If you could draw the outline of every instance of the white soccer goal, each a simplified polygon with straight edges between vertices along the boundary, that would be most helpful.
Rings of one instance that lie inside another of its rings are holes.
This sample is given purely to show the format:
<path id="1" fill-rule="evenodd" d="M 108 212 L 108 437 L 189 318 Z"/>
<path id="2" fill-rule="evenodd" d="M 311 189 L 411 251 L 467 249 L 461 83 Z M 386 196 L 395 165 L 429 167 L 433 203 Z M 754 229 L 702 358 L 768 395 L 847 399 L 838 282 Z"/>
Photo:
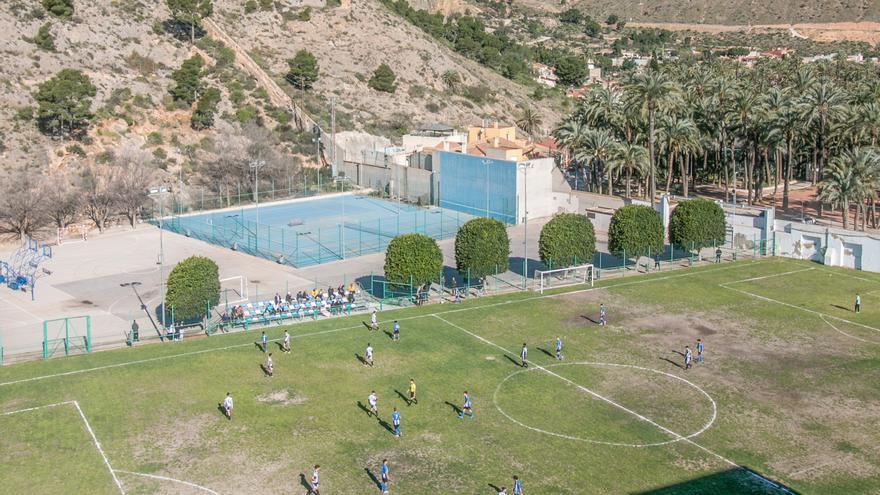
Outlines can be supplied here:
<path id="1" fill-rule="evenodd" d="M 221 279 L 220 278 L 221 290 L 220 304 L 228 305 L 244 303 L 249 301 L 247 283 L 247 278 L 243 276 L 235 276 Z"/>
<path id="2" fill-rule="evenodd" d="M 58 229 L 57 230 L 57 245 L 77 243 L 80 242 L 84 242 L 88 240 L 88 227 L 84 224 L 72 224 Z"/>
<path id="3" fill-rule="evenodd" d="M 593 287 L 594 275 L 594 264 L 587 264 L 563 268 L 548 270 L 535 270 L 535 277 L 539 282 L 539 289 L 540 293 L 549 288 L 562 287 L 589 283 Z"/>

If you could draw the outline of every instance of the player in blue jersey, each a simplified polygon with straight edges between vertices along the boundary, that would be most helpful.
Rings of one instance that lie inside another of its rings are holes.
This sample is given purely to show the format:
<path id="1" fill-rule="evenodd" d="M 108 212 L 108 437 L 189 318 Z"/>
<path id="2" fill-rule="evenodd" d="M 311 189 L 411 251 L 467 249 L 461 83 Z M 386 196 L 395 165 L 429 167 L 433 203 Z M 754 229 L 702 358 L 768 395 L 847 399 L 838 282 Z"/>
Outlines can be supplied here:
<path id="1" fill-rule="evenodd" d="M 555 347 L 556 353 L 556 359 L 559 360 L 563 360 L 562 351 L 563 344 L 561 338 L 557 336 L 556 339 Z"/>
<path id="2" fill-rule="evenodd" d="M 603 302 L 600 305 L 599 318 L 599 322 L 600 326 L 605 326 L 606 324 L 606 310 Z"/>
<path id="3" fill-rule="evenodd" d="M 380 491 L 384 494 L 389 494 L 390 474 L 390 470 L 387 459 L 383 459 L 382 464 L 380 470 Z"/>
<path id="4" fill-rule="evenodd" d="M 703 361 L 703 354 L 704 346 L 700 338 L 697 339 L 696 347 L 696 351 L 697 355 L 696 360 L 697 363 L 702 363 Z"/>
<path id="5" fill-rule="evenodd" d="M 401 421 L 401 415 L 395 406 L 393 412 L 391 416 L 392 418 L 393 432 L 396 437 L 401 437 L 401 431 L 400 427 Z"/>
<path id="6" fill-rule="evenodd" d="M 393 331 L 392 340 L 395 341 L 399 341 L 400 339 L 400 327 L 399 323 L 395 319 L 393 326 Z"/>
<path id="7" fill-rule="evenodd" d="M 513 495 L 524 495 L 524 494 L 521 481 L 518 477 L 519 476 L 514 475 L 513 478 Z"/>
<path id="8" fill-rule="evenodd" d="M 464 393 L 463 405 L 460 413 L 459 414 L 459 418 L 463 420 L 465 413 L 468 413 L 471 419 L 474 419 L 474 412 L 473 414 L 471 399 L 467 390 L 465 390 Z"/>
<path id="9" fill-rule="evenodd" d="M 265 353 L 267 352 L 267 336 L 265 332 L 266 331 L 263 331 L 261 337 L 261 344 L 262 352 Z"/>

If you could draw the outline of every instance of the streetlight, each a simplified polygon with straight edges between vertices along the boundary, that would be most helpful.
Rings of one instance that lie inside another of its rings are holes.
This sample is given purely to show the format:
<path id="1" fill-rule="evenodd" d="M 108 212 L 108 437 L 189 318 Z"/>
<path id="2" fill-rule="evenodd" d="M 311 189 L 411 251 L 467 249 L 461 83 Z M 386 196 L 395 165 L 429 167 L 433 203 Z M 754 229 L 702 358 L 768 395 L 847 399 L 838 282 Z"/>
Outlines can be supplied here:
<path id="1" fill-rule="evenodd" d="M 341 244 L 340 249 L 341 253 L 341 257 L 344 261 L 345 257 L 345 196 L 344 192 L 345 182 L 350 181 L 349 177 L 345 176 L 337 176 L 336 179 L 342 190 L 341 201 L 342 205 L 341 214 L 341 219 L 340 223 L 341 227 Z"/>
<path id="2" fill-rule="evenodd" d="M 168 193 L 168 188 L 164 186 L 154 186 L 149 188 L 149 197 L 154 198 L 158 198 L 159 208 L 160 209 L 159 216 L 160 251 L 159 254 L 160 276 L 160 284 L 162 311 L 162 326 L 164 331 L 166 327 L 165 289 L 164 270 L 164 259 L 163 224 L 164 213 L 163 210 L 163 196 Z"/>
<path id="3" fill-rule="evenodd" d="M 485 170 L 486 170 L 485 176 L 486 188 L 486 217 L 490 219 L 489 200 L 489 168 L 492 164 L 492 160 L 486 159 L 482 159 L 481 162 L 486 166 Z"/>
<path id="4" fill-rule="evenodd" d="M 527 289 L 528 249 L 527 239 L 528 227 L 528 210 L 527 206 L 528 188 L 527 177 L 528 179 L 528 171 L 534 167 L 534 164 L 526 162 L 517 164 L 517 168 L 524 172 L 524 207 L 523 209 L 524 213 L 523 217 L 524 221 L 524 239 L 523 244 L 524 252 L 523 256 L 524 260 L 523 265 L 523 277 L 524 289 Z"/>

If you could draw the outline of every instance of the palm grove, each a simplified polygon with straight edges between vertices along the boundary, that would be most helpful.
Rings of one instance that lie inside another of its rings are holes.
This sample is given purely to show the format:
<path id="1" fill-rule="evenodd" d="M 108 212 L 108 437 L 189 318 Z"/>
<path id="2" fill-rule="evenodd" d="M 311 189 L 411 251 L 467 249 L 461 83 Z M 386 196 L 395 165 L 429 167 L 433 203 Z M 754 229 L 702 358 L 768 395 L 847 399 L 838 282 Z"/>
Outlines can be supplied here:
<path id="1" fill-rule="evenodd" d="M 733 185 L 746 191 L 740 199 L 752 204 L 764 201 L 763 188 L 772 186 L 774 195 L 782 188 L 782 209 L 790 208 L 789 185 L 794 180 L 809 181 L 818 186 L 820 214 L 825 204 L 844 212 L 844 228 L 849 228 L 849 215 L 853 214 L 854 226 L 877 225 L 875 209 L 876 192 L 880 187 L 880 152 L 876 146 L 880 125 L 880 72 L 872 66 L 837 61 L 804 65 L 795 60 L 766 60 L 750 69 L 735 61 L 718 60 L 708 63 L 674 62 L 655 64 L 645 72 L 629 74 L 617 87 L 592 89 L 577 107 L 553 132 L 565 156 L 590 190 L 600 193 L 648 196 L 653 201 L 657 190 L 688 196 L 696 185 L 712 184 L 723 187 L 727 200 L 732 200 Z"/>

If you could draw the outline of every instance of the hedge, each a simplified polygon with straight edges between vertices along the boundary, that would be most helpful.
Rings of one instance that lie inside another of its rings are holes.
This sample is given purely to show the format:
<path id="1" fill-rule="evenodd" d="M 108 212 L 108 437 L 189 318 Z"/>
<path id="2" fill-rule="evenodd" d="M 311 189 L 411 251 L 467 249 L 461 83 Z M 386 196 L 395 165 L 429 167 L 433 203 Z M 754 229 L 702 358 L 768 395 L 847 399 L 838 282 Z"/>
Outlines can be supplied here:
<path id="1" fill-rule="evenodd" d="M 486 218 L 475 218 L 462 225 L 457 233 L 455 241 L 455 258 L 458 271 L 471 277 L 481 279 L 498 271 L 503 273 L 507 270 L 510 251 L 510 241 L 504 224 L 497 220 Z"/>
<path id="2" fill-rule="evenodd" d="M 662 222 L 658 213 L 652 207 L 641 205 L 627 205 L 617 210 L 611 220 L 608 233 L 609 239 L 609 251 L 617 257 L 634 257 L 648 255 L 654 255 L 663 251 L 664 233 Z"/>
<path id="3" fill-rule="evenodd" d="M 166 307 L 173 310 L 175 319 L 179 321 L 192 319 L 206 314 L 206 305 L 215 306 L 219 303 L 220 291 L 219 271 L 217 264 L 211 259 L 200 256 L 192 256 L 178 263 L 169 274 L 167 282 Z"/>
<path id="4" fill-rule="evenodd" d="M 725 215 L 722 208 L 715 202 L 699 198 L 680 202 L 672 212 L 670 219 L 669 230 L 670 242 L 684 249 L 691 250 L 698 250 L 704 247 L 719 245 L 724 242 L 726 231 Z"/>
<path id="5" fill-rule="evenodd" d="M 434 239 L 422 234 L 406 234 L 394 238 L 389 244 L 386 251 L 384 271 L 386 281 L 396 284 L 407 284 L 411 283 L 418 286 L 423 285 L 437 279 L 442 270 L 443 260 L 442 252 Z"/>
<path id="6" fill-rule="evenodd" d="M 595 247 L 595 235 L 593 225 L 586 216 L 574 213 L 563 213 L 556 216 L 543 226 L 539 240 L 539 254 L 542 261 L 553 268 L 571 266 L 577 264 L 592 263 Z"/>

